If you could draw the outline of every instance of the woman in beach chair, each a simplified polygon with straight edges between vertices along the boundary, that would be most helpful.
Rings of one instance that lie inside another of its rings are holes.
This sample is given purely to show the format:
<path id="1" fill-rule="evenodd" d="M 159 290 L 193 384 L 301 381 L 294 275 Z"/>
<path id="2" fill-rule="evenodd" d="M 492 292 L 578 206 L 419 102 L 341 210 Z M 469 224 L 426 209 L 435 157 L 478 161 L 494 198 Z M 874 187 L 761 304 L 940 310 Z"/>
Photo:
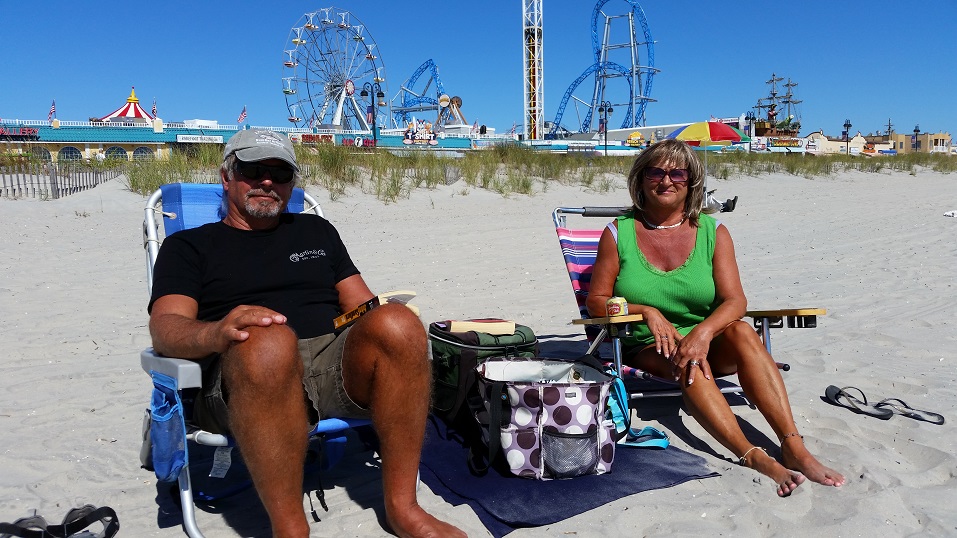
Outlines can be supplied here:
<path id="1" fill-rule="evenodd" d="M 704 170 L 693 150 L 684 142 L 668 139 L 653 145 L 638 156 L 628 175 L 628 185 L 634 207 L 632 212 L 609 224 L 601 236 L 586 306 L 593 317 L 606 315 L 606 301 L 613 295 L 627 299 L 629 313 L 642 314 L 648 323 L 636 326 L 633 337 L 625 341 L 624 363 L 658 376 L 674 378 L 681 385 L 684 400 L 691 415 L 720 443 L 738 457 L 738 462 L 774 479 L 779 496 L 788 496 L 807 478 L 824 485 L 841 486 L 845 480 L 841 474 L 821 464 L 805 447 L 792 415 L 783 380 L 776 365 L 755 331 L 740 319 L 745 315 L 747 302 L 739 276 L 732 239 L 726 228 L 701 210 L 704 193 Z M 748 441 L 712 377 L 736 374 L 745 393 L 768 421 L 781 443 L 781 463 Z"/>

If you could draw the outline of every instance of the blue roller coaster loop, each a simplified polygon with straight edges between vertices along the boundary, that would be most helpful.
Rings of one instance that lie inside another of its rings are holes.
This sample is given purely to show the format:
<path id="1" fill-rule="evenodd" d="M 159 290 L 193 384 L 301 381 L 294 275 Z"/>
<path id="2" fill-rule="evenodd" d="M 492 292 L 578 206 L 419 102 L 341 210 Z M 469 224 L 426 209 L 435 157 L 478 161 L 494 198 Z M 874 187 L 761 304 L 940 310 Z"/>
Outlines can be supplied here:
<path id="1" fill-rule="evenodd" d="M 401 87 L 402 99 L 399 107 L 393 106 L 394 121 L 399 125 L 406 125 L 412 118 L 411 112 L 424 109 L 433 110 L 439 110 L 438 97 L 445 93 L 444 87 L 439 77 L 437 66 L 432 59 L 428 59 L 421 65 L 417 69 Z M 426 70 L 430 71 L 431 78 L 435 83 L 435 97 L 427 96 L 428 84 L 421 95 L 416 95 L 411 91 L 418 79 Z"/>
<path id="2" fill-rule="evenodd" d="M 646 52 L 647 65 L 641 67 L 638 73 L 638 88 L 643 98 L 638 100 L 638 108 L 634 115 L 634 123 L 626 127 L 636 127 L 644 121 L 644 112 L 651 92 L 653 77 L 656 71 L 654 67 L 654 41 L 645 15 L 642 8 L 636 0 L 625 0 L 633 6 L 632 14 L 641 24 Z M 596 62 L 600 52 L 601 46 L 597 31 L 598 17 L 600 13 L 600 8 L 609 0 L 603 0 L 600 4 L 596 4 L 592 17 L 592 33 L 593 45 L 596 55 Z M 641 71 L 644 71 L 644 81 L 641 80 Z"/>
<path id="3" fill-rule="evenodd" d="M 614 62 L 605 62 L 603 64 L 596 62 L 584 71 L 569 87 L 563 96 L 559 106 L 559 114 L 556 118 L 554 127 L 550 133 L 556 133 L 558 128 L 561 117 L 565 109 L 575 90 L 586 78 L 599 72 L 615 71 L 621 74 L 624 79 L 628 82 L 629 90 L 633 89 L 633 83 L 630 70 Z M 588 110 L 582 122 L 579 132 L 587 132 L 590 128 L 595 107 L 589 106 Z M 630 103 L 622 121 L 621 128 L 627 128 L 633 126 L 628 124 L 633 112 L 631 103 Z"/>
<path id="4" fill-rule="evenodd" d="M 624 72 L 629 84 L 630 95 L 634 95 L 636 82 L 641 97 L 637 101 L 637 109 L 633 110 L 629 99 L 628 113 L 622 122 L 622 128 L 636 127 L 643 122 L 645 109 L 651 94 L 653 76 L 657 70 L 654 67 L 654 41 L 645 15 L 637 0 L 624 0 L 633 7 L 631 12 L 634 18 L 639 21 L 642 28 L 646 53 L 646 65 L 640 66 L 636 75 L 639 80 L 632 80 L 632 72 L 613 62 L 604 62 L 607 69 Z M 605 71 L 601 70 L 603 42 L 598 30 L 599 18 L 602 14 L 601 10 L 609 0 L 600 0 L 594 7 L 592 15 L 592 41 L 595 63 L 570 85 L 561 101 L 549 134 L 553 136 L 561 129 L 561 120 L 568 102 L 574 91 L 590 73 L 598 77 Z M 588 113 L 579 132 L 587 132 L 590 128 L 592 111 L 597 105 L 594 97 Z"/>

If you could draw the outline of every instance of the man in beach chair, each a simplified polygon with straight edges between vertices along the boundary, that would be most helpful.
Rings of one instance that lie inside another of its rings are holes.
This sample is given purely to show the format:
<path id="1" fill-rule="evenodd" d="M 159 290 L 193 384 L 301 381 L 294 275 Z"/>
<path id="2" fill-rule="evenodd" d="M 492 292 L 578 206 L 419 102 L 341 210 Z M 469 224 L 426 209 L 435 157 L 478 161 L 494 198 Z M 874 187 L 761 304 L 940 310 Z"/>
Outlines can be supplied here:
<path id="1" fill-rule="evenodd" d="M 640 321 L 625 338 L 628 347 L 622 349 L 620 340 L 615 342 L 616 358 L 655 376 L 676 381 L 691 415 L 723 446 L 734 453 L 741 465 L 751 467 L 774 480 L 780 497 L 789 495 L 807 478 L 827 486 L 841 486 L 845 480 L 841 474 L 821 464 L 806 448 L 792 415 L 783 381 L 765 343 L 741 319 L 748 312 L 728 229 L 700 210 L 704 192 L 704 168 L 692 150 L 683 142 L 669 139 L 651 146 L 637 158 L 627 178 L 632 204 L 627 213 L 605 227 L 596 245 L 594 264 L 585 268 L 579 261 L 568 270 L 590 273 L 588 297 L 580 302 L 588 316 L 599 317 L 606 315 L 606 301 L 616 295 L 624 298 L 633 321 Z M 782 463 L 748 441 L 713 378 L 736 373 L 747 397 L 763 414 L 781 442 Z M 614 324 L 614 316 L 602 320 L 602 324 Z"/>
<path id="2" fill-rule="evenodd" d="M 343 331 L 334 331 L 333 319 L 374 298 L 351 259 L 335 228 L 323 218 L 284 213 L 300 171 L 289 138 L 267 130 L 240 130 L 227 142 L 220 171 L 225 215 L 222 221 L 179 232 L 166 238 L 153 268 L 149 326 L 155 351 L 164 356 L 213 361 L 203 374 L 202 393 L 196 398 L 194 418 L 204 430 L 233 435 L 270 519 L 273 536 L 309 536 L 309 528 L 302 506 L 303 467 L 307 445 L 307 424 L 329 416 L 370 418 L 380 441 L 386 522 L 398 536 L 465 536 L 461 531 L 425 512 L 416 501 L 417 472 L 429 405 L 430 380 L 426 333 L 416 314 L 401 304 L 385 304 L 368 312 Z"/>

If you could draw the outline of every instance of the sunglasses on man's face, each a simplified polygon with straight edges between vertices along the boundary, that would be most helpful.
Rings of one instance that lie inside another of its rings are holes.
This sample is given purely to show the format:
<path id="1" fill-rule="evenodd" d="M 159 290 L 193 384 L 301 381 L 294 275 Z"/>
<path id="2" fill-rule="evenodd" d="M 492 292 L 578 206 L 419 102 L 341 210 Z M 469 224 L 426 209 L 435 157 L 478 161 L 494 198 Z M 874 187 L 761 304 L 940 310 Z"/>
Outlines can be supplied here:
<path id="1" fill-rule="evenodd" d="M 688 170 L 677 168 L 669 170 L 665 170 L 657 167 L 647 167 L 644 172 L 644 177 L 648 180 L 654 182 L 661 182 L 665 176 L 669 177 L 672 183 L 679 184 L 683 184 L 688 182 L 689 178 Z"/>
<path id="2" fill-rule="evenodd" d="M 286 184 L 292 181 L 295 176 L 295 172 L 291 167 L 283 165 L 272 166 L 256 162 L 244 162 L 237 159 L 235 169 L 239 174 L 248 179 L 257 181 L 262 179 L 264 175 L 268 174 L 273 183 L 280 184 Z"/>

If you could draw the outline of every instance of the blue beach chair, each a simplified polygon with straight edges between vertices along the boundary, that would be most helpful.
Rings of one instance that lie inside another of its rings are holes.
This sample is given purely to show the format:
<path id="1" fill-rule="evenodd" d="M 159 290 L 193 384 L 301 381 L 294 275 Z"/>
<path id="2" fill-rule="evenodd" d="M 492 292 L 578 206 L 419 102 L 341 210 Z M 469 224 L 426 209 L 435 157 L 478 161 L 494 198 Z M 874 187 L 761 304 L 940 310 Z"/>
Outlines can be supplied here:
<path id="1" fill-rule="evenodd" d="M 153 450 L 162 451 L 166 465 L 157 470 L 157 476 L 165 475 L 165 480 L 178 482 L 184 529 L 191 538 L 203 537 L 195 520 L 194 499 L 209 501 L 230 495 L 249 486 L 248 482 L 215 495 L 193 491 L 189 470 L 189 443 L 215 447 L 233 447 L 235 442 L 229 437 L 204 431 L 190 425 L 189 396 L 202 387 L 202 370 L 200 362 L 157 355 L 151 347 L 140 353 L 141 366 L 154 380 L 154 392 L 151 407 L 144 418 L 143 441 L 140 458 L 144 468 L 153 469 Z M 147 201 L 143 228 L 147 267 L 147 286 L 151 294 L 154 263 L 158 254 L 162 238 L 182 230 L 223 219 L 221 184 L 177 184 L 162 185 Z M 323 470 L 332 466 L 343 456 L 346 440 L 345 432 L 350 429 L 371 424 L 369 420 L 328 418 L 320 421 L 310 432 L 310 438 L 319 437 L 325 458 Z M 295 188 L 286 211 L 323 215 L 318 202 L 299 188 Z M 162 214 L 162 236 L 158 216 Z M 163 421 L 165 426 L 158 427 L 157 421 Z"/>
<path id="2" fill-rule="evenodd" d="M 650 383 L 639 385 L 639 391 L 629 393 L 631 399 L 646 397 L 665 396 L 681 396 L 681 391 L 672 381 L 653 377 L 648 373 L 623 365 L 620 337 L 630 332 L 632 323 L 641 323 L 643 318 L 639 315 L 593 318 L 589 315 L 586 305 L 592 271 L 597 255 L 598 244 L 604 228 L 570 228 L 567 224 L 567 216 L 616 218 L 629 212 L 631 207 L 559 207 L 553 211 L 552 216 L 581 318 L 572 321 L 575 325 L 583 325 L 590 345 L 587 353 L 597 355 L 599 346 L 605 342 L 611 342 L 612 356 L 611 364 L 623 379 L 640 379 Z M 767 350 L 771 354 L 771 328 L 782 328 L 786 323 L 789 328 L 816 328 L 817 316 L 826 314 L 825 308 L 799 308 L 798 309 L 750 310 L 745 315 L 751 319 Z M 723 393 L 740 393 L 740 387 L 720 378 L 717 383 Z M 777 363 L 779 368 L 786 371 L 790 369 L 789 364 Z"/>

